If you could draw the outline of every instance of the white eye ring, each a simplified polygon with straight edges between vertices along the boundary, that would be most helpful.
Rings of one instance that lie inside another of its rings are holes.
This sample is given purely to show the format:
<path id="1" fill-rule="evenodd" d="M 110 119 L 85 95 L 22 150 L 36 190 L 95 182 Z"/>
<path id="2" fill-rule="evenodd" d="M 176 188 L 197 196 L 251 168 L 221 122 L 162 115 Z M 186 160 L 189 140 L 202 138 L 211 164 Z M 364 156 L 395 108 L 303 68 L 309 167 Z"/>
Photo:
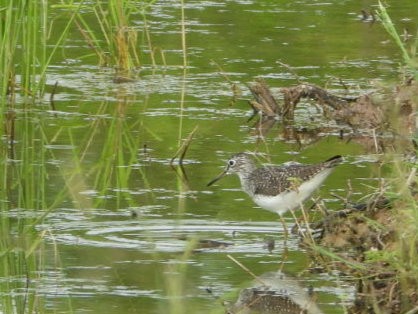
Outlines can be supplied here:
<path id="1" fill-rule="evenodd" d="M 228 161 L 228 164 L 230 167 L 235 165 L 236 163 L 236 161 L 232 159 Z"/>

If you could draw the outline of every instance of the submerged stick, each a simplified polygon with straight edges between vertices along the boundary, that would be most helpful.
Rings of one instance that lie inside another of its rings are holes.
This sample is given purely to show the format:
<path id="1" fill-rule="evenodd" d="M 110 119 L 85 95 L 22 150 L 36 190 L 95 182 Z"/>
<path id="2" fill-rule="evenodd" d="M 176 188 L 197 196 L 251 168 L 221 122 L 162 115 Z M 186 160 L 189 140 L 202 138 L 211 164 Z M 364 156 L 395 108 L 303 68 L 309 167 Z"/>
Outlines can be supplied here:
<path id="1" fill-rule="evenodd" d="M 194 134 L 197 130 L 198 126 L 196 126 L 183 142 L 175 154 L 170 161 L 170 165 L 172 168 L 185 184 L 188 185 L 188 178 L 185 170 L 183 165 L 183 161 L 187 152 L 194 135 Z M 179 161 L 178 163 L 179 165 L 178 170 L 174 165 L 174 161 L 179 155 Z"/>
<path id="2" fill-rule="evenodd" d="M 51 110 L 56 111 L 55 103 L 54 101 L 54 97 L 56 93 L 58 85 L 58 81 L 56 81 L 51 92 L 50 97 L 50 102 Z"/>
<path id="3" fill-rule="evenodd" d="M 180 155 L 179 159 L 179 163 L 181 167 L 183 165 L 183 161 L 189 147 L 194 135 L 198 128 L 198 126 L 195 126 L 195 127 L 189 134 L 170 161 L 170 165 L 172 166 L 174 162 L 174 160 Z"/>
<path id="4" fill-rule="evenodd" d="M 9 110 L 6 114 L 6 131 L 9 139 L 8 139 L 10 147 L 9 158 L 13 160 L 15 157 L 15 151 L 14 147 L 15 139 L 15 123 L 16 115 L 15 111 L 11 110 Z"/>

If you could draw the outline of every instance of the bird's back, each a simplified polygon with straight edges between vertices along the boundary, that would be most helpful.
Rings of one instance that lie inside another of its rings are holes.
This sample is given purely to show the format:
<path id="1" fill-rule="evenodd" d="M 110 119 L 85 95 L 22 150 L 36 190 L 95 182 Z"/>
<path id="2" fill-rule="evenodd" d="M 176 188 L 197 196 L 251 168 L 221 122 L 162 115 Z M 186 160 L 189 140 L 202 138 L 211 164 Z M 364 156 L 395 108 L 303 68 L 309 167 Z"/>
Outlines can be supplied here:
<path id="1" fill-rule="evenodd" d="M 268 166 L 255 169 L 249 176 L 247 183 L 247 187 L 243 187 L 245 191 L 251 195 L 255 195 L 257 194 L 269 196 L 274 196 L 289 190 L 295 189 L 303 183 L 311 180 L 316 176 L 319 178 L 313 183 L 315 188 L 319 186 L 331 172 L 332 168 L 339 164 L 342 160 L 342 156 L 335 156 L 319 164 L 306 165 L 300 164 L 293 164 L 285 166 L 275 167 L 277 166 Z"/>

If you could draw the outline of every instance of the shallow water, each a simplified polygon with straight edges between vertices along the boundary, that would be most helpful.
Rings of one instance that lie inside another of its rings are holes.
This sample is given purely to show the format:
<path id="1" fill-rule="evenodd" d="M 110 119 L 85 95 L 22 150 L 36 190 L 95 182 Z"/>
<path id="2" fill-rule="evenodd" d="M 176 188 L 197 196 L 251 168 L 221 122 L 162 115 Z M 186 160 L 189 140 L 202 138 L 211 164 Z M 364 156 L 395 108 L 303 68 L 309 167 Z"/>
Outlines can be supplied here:
<path id="1" fill-rule="evenodd" d="M 89 51 L 76 31 L 66 43 L 65 55 L 57 55 L 47 77 L 50 86 L 59 81 L 58 90 L 54 96 L 56 111 L 48 110 L 48 94 L 44 105 L 29 113 L 17 110 L 17 122 L 35 129 L 40 123 L 48 139 L 41 143 L 49 153 L 38 161 L 47 164 L 47 204 L 56 204 L 35 228 L 44 233 L 47 258 L 36 285 L 36 294 L 45 301 L 47 309 L 56 313 L 66 313 L 71 310 L 76 313 L 223 313 L 224 307 L 216 297 L 234 302 L 240 289 L 249 285 L 253 278 L 228 256 L 232 256 L 258 276 L 282 268 L 285 273 L 297 277 L 303 287 L 312 287 L 317 295 L 317 303 L 324 313 L 342 313 L 353 297 L 353 284 L 337 272 L 330 274 L 304 272 L 310 263 L 307 254 L 298 244 L 298 238 L 292 234 L 287 242 L 288 258 L 283 257 L 283 230 L 277 216 L 257 208 L 239 188 L 238 178 L 226 178 L 209 188 L 205 185 L 221 171 L 228 156 L 239 151 L 258 151 L 264 162 L 282 163 L 288 161 L 317 162 L 338 154 L 345 155 L 345 161 L 326 182 L 320 193 L 327 207 L 335 209 L 342 205 L 331 193 L 346 197 L 347 180 L 351 181 L 354 199 L 359 199 L 378 183 L 375 177 L 379 167 L 360 144 L 338 139 L 339 127 L 323 118 L 321 113 L 307 102 L 297 109 L 295 127 L 316 130 L 317 136 L 302 143 L 285 139 L 279 124 L 262 140 L 251 133 L 253 122 L 246 122 L 252 113 L 247 102 L 252 97 L 246 85 L 257 77 L 263 78 L 273 88 L 297 84 L 295 72 L 301 80 L 327 87 L 337 94 L 357 95 L 374 89 L 370 81 L 396 80 L 400 53 L 378 23 L 371 24 L 360 20 L 360 10 L 375 4 L 371 1 L 332 1 L 328 2 L 296 1 L 283 2 L 267 1 L 189 1 L 185 4 L 188 70 L 183 76 L 179 20 L 180 12 L 179 2 L 159 1 L 152 6 L 147 16 L 153 45 L 165 51 L 166 66 L 157 58 L 157 67 L 150 67 L 149 54 L 144 45 L 143 64 L 137 82 L 113 84 L 114 70 L 98 67 L 93 57 L 84 57 Z M 196 127 L 198 127 L 184 161 L 187 182 L 169 165 L 181 141 Z M 415 1 L 405 1 L 389 11 L 400 28 L 416 29 L 412 18 Z M 14 208 L 8 213 L 12 219 L 39 217 L 45 213 Z M 99 162 L 110 162 L 114 172 L 94 176 L 94 170 Z M 193 247 L 200 238 L 228 243 L 221 247 Z M 275 247 L 271 253 L 265 247 L 265 238 L 275 239 Z M 235 99 L 226 77 L 236 85 L 241 94 Z M 58 204 L 53 201 L 65 185 L 70 192 L 62 195 Z M 278 61 L 289 64 L 295 73 L 281 66 Z M 294 219 L 289 214 L 285 219 L 291 228 Z M 348 92 L 338 83 L 340 79 L 350 88 Z M 72 158 L 75 154 L 82 160 L 76 165 Z M 141 29 L 142 19 L 138 17 L 137 26 Z"/>

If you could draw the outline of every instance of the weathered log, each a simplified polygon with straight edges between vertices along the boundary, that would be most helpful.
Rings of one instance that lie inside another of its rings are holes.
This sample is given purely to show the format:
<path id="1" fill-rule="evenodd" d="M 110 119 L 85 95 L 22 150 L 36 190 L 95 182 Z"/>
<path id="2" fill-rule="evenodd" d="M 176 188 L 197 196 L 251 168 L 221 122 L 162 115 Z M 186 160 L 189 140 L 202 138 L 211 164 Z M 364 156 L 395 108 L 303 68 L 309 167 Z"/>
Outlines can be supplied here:
<path id="1" fill-rule="evenodd" d="M 276 101 L 267 85 L 264 81 L 259 80 L 249 86 L 250 90 L 253 95 L 255 100 L 249 102 L 254 111 L 254 115 L 260 112 L 262 117 L 274 117 L 279 116 L 285 120 L 293 120 L 295 109 L 302 98 L 306 98 L 314 100 L 324 111 L 324 115 L 333 119 L 338 123 L 343 123 L 348 125 L 355 129 L 367 129 L 388 130 L 394 127 L 402 134 L 410 134 L 416 130 L 415 120 L 417 92 L 418 88 L 412 83 L 398 87 L 388 98 L 384 103 L 372 94 L 367 94 L 356 97 L 342 97 L 334 95 L 322 88 L 311 84 L 301 84 L 296 86 L 280 88 L 284 101 L 282 106 Z"/>
<path id="2" fill-rule="evenodd" d="M 269 88 L 265 82 L 261 80 L 259 80 L 253 84 L 249 84 L 249 88 L 255 100 L 249 102 L 254 111 L 254 115 L 259 112 L 266 116 L 277 116 L 280 112 L 280 108 L 272 94 Z"/>

